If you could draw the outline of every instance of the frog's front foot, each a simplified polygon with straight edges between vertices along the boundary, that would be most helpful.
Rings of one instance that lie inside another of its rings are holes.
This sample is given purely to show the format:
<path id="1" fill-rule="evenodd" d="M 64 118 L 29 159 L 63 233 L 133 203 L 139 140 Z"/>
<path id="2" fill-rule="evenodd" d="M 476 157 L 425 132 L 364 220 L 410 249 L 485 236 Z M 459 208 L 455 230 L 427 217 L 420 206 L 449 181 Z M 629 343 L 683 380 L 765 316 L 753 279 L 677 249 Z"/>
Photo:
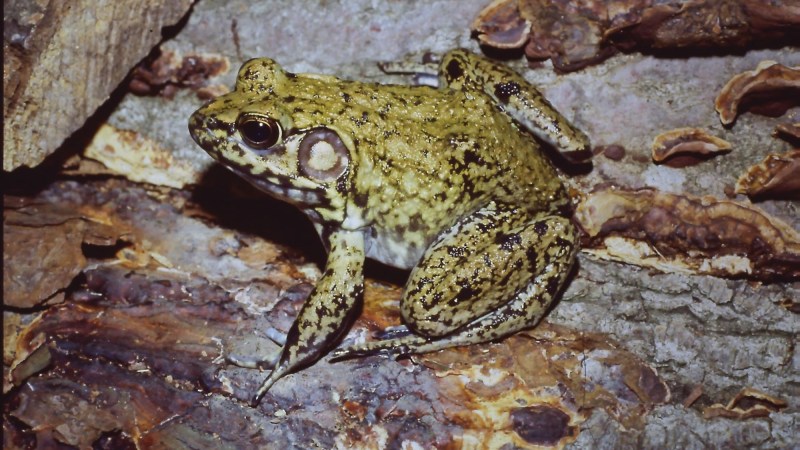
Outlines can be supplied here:
<path id="1" fill-rule="evenodd" d="M 223 355 L 226 362 L 235 366 L 250 369 L 273 369 L 277 363 L 280 356 L 280 351 L 277 351 L 264 358 L 256 358 L 231 354 Z M 282 348 L 286 341 L 287 335 L 272 327 L 268 327 L 265 332 L 267 338 Z"/>
<path id="2" fill-rule="evenodd" d="M 272 356 L 267 358 L 254 358 L 232 355 L 230 354 L 225 356 L 225 361 L 235 366 L 250 369 L 272 369 L 277 363 L 280 353 L 276 353 Z"/>
<path id="3" fill-rule="evenodd" d="M 260 369 L 258 370 L 272 369 L 271 375 L 262 385 L 256 394 L 249 400 L 249 404 L 255 408 L 266 391 L 280 376 L 275 369 L 280 362 L 281 352 L 275 352 L 270 357 L 261 359 L 257 358 L 243 357 L 229 354 L 224 357 L 227 362 L 236 366 L 248 369 Z"/>

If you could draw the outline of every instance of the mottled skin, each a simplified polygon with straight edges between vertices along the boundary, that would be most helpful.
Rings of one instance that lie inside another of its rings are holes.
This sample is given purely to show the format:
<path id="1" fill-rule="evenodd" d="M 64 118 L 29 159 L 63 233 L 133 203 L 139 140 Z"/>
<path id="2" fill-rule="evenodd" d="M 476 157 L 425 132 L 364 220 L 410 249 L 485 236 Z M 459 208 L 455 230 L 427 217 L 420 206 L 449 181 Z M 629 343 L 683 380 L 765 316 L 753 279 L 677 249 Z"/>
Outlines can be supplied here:
<path id="1" fill-rule="evenodd" d="M 445 54 L 439 67 L 439 87 L 385 85 L 347 81 L 328 76 L 286 73 L 272 59 L 251 59 L 240 69 L 235 90 L 202 107 L 190 118 L 189 127 L 194 140 L 214 158 L 261 189 L 302 209 L 315 225 L 329 253 L 324 273 L 292 326 L 276 366 L 253 398 L 256 403 L 275 381 L 292 370 L 317 361 L 346 329 L 363 290 L 362 265 L 366 256 L 411 272 L 401 303 L 401 313 L 409 331 L 403 336 L 337 350 L 337 357 L 387 352 L 397 354 L 426 352 L 457 345 L 491 341 L 537 324 L 561 286 L 578 249 L 576 233 L 568 218 L 570 200 L 555 171 L 530 134 L 520 129 L 520 124 L 565 150 L 585 150 L 589 141 L 550 106 L 530 84 L 508 68 L 460 49 Z"/>

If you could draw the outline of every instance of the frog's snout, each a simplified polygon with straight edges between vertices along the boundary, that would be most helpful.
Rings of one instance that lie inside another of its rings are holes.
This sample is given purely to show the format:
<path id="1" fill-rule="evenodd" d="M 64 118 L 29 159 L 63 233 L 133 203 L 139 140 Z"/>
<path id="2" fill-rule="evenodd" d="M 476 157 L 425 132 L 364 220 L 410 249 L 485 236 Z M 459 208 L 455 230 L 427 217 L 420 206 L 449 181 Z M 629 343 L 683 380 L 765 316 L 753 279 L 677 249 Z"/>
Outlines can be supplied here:
<path id="1" fill-rule="evenodd" d="M 229 131 L 227 126 L 215 117 L 204 113 L 204 108 L 200 108 L 190 116 L 188 123 L 188 128 L 191 136 L 194 141 L 207 152 L 211 153 L 218 143 L 221 135 L 226 135 Z"/>
<path id="2" fill-rule="evenodd" d="M 198 111 L 190 116 L 188 123 L 189 132 L 193 140 L 199 145 L 205 149 L 206 147 L 204 144 L 208 130 L 206 126 L 206 117 Z"/>

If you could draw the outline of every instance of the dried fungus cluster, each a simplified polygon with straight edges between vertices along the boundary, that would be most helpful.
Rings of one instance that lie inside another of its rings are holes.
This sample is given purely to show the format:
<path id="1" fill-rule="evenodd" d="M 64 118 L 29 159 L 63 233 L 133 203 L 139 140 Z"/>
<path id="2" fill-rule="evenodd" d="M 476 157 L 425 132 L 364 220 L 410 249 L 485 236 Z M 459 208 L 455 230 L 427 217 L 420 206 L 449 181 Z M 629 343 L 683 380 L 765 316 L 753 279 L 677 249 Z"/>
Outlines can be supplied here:
<path id="1" fill-rule="evenodd" d="M 648 51 L 658 51 L 682 49 L 741 49 L 749 45 L 771 43 L 797 34 L 796 28 L 800 22 L 800 11 L 792 1 L 765 2 L 757 0 L 728 1 L 718 0 L 687 0 L 668 2 L 652 0 L 620 0 L 612 2 L 595 2 L 579 0 L 550 1 L 540 0 L 495 0 L 478 14 L 472 25 L 473 30 L 484 45 L 500 49 L 524 49 L 525 54 L 532 60 L 550 59 L 558 71 L 573 71 L 603 60 L 621 50 L 640 49 Z"/>

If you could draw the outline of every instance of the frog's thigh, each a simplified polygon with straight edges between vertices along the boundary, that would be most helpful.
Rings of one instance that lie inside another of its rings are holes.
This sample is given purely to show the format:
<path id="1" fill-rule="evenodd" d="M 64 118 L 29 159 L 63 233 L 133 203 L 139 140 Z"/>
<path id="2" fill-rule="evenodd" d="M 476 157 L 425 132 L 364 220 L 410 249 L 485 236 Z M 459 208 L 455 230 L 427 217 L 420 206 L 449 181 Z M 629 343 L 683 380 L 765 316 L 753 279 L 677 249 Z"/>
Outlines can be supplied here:
<path id="1" fill-rule="evenodd" d="M 478 340 L 490 340 L 533 324 L 544 312 L 561 285 L 575 254 L 575 231 L 568 219 L 558 216 L 546 216 L 534 219 L 521 209 L 498 207 L 493 204 L 463 219 L 441 235 L 427 251 L 410 276 L 401 305 L 401 312 L 406 323 L 416 334 L 430 338 L 438 338 L 463 328 L 475 329 L 474 325 L 489 318 L 490 324 L 479 327 L 506 330 L 503 334 Z M 522 317 L 521 322 L 510 330 L 502 323 L 513 316 Z"/>

